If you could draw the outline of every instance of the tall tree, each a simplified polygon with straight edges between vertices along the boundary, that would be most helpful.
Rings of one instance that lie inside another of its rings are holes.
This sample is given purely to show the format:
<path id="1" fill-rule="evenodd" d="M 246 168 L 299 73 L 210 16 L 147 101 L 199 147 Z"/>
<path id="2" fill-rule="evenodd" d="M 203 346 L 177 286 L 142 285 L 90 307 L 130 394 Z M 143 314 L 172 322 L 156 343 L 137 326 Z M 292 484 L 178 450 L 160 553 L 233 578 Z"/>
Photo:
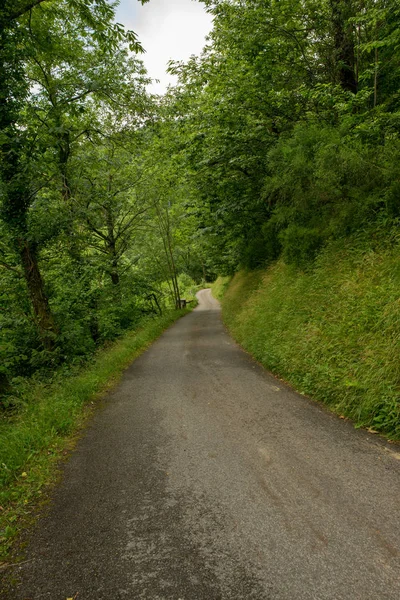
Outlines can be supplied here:
<path id="1" fill-rule="evenodd" d="M 2 61 L 1 78 L 4 85 L 0 116 L 1 138 L 1 176 L 3 185 L 2 217 L 12 235 L 12 242 L 20 256 L 29 295 L 40 335 L 45 346 L 51 350 L 58 329 L 54 323 L 40 270 L 38 243 L 29 234 L 29 210 L 46 178 L 41 167 L 53 151 L 56 155 L 65 199 L 70 195 L 67 177 L 67 164 L 72 144 L 82 132 L 70 125 L 84 111 L 84 100 L 91 95 L 112 96 L 116 88 L 116 79 L 123 72 L 122 61 L 114 58 L 122 53 L 117 46 L 126 43 L 134 50 L 141 50 L 134 35 L 113 22 L 114 8 L 103 0 L 97 0 L 89 5 L 81 0 L 60 1 L 45 4 L 22 2 L 12 8 L 9 2 L 1 12 L 2 36 L 0 51 Z"/>

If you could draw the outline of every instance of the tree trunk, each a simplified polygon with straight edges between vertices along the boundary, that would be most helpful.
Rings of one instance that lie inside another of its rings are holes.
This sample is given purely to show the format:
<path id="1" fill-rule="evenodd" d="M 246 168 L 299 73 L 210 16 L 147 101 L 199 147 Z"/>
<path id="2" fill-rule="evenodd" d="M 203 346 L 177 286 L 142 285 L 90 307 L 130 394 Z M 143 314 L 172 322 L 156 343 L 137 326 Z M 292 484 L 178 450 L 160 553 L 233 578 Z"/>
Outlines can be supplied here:
<path id="1" fill-rule="evenodd" d="M 155 293 L 152 294 L 152 295 L 156 304 L 157 308 L 161 317 L 162 314 L 162 310 L 159 303 L 158 299 Z"/>
<path id="2" fill-rule="evenodd" d="M 154 204 L 158 219 L 158 224 L 167 262 L 170 277 L 173 288 L 174 301 L 176 308 L 180 308 L 181 304 L 180 292 L 172 246 L 171 239 L 171 230 L 168 209 L 166 208 L 164 212 L 158 203 L 157 199 Z"/>
<path id="3" fill-rule="evenodd" d="M 374 109 L 377 105 L 378 93 L 378 71 L 379 67 L 378 54 L 378 48 L 375 48 L 375 58 L 374 79 Z"/>
<path id="4" fill-rule="evenodd" d="M 44 291 L 43 281 L 41 275 L 38 263 L 36 249 L 35 245 L 30 243 L 26 240 L 20 240 L 19 246 L 23 269 L 29 295 L 32 305 L 36 322 L 41 340 L 46 350 L 51 350 L 54 348 L 57 331 L 50 308 L 47 297 Z"/>
<path id="5" fill-rule="evenodd" d="M 352 3 L 347 0 L 330 0 L 332 16 L 333 31 L 338 79 L 343 89 L 356 94 L 358 90 L 358 86 L 355 69 L 356 68 L 355 59 L 355 47 L 353 33 L 353 28 L 348 19 L 352 16 Z"/>
<path id="6" fill-rule="evenodd" d="M 107 245 L 107 251 L 110 256 L 110 269 L 109 273 L 111 278 L 112 283 L 116 286 L 119 285 L 120 279 L 118 269 L 118 255 L 116 247 L 116 243 L 114 237 L 114 233 L 112 225 L 108 221 L 108 235 L 106 243 Z"/>
<path id="7" fill-rule="evenodd" d="M 107 238 L 107 250 L 110 254 L 111 266 L 110 275 L 112 283 L 116 286 L 119 285 L 120 280 L 118 270 L 118 255 L 117 251 L 115 233 L 114 220 L 112 212 L 111 204 L 107 206 L 106 212 Z M 109 174 L 108 179 L 108 185 L 107 187 L 108 195 L 111 195 L 113 178 L 111 174 Z"/>
<path id="8" fill-rule="evenodd" d="M 116 266 L 115 264 L 110 274 L 113 285 L 118 285 L 120 281 L 118 271 L 116 270 L 114 270 Z"/>
<path id="9" fill-rule="evenodd" d="M 6 374 L 2 373 L 0 373 L 0 397 L 4 394 L 9 391 L 11 387 Z M 0 407 L 1 405 L 1 398 L 0 400 Z"/>

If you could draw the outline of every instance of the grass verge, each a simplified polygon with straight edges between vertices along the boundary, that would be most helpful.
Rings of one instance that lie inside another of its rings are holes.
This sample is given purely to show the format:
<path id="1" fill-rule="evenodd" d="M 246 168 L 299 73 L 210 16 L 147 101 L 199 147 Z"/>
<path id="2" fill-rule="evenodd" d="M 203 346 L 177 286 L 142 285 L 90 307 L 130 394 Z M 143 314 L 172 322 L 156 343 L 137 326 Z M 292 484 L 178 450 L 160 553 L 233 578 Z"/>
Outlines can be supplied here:
<path id="1" fill-rule="evenodd" d="M 373 248 L 368 240 L 353 239 L 339 245 L 334 243 L 322 253 L 313 267 L 305 273 L 286 265 L 281 261 L 262 271 L 249 272 L 241 271 L 234 276 L 222 298 L 223 318 L 234 338 L 268 369 L 292 384 L 299 391 L 325 403 L 335 412 L 351 419 L 359 426 L 383 433 L 390 439 L 400 440 L 400 265 L 398 261 L 400 242 L 398 235 L 393 239 L 375 242 Z M 227 282 L 220 279 L 214 286 L 217 295 Z"/>
<path id="2" fill-rule="evenodd" d="M 219 276 L 217 280 L 210 285 L 212 291 L 212 295 L 221 302 L 227 290 L 232 279 L 232 276 L 223 276 L 225 277 Z"/>
<path id="3" fill-rule="evenodd" d="M 79 431 L 93 410 L 95 402 L 117 383 L 123 371 L 171 324 L 189 311 L 173 311 L 157 319 L 147 320 L 139 330 L 130 332 L 107 348 L 99 351 L 91 363 L 70 376 L 62 374 L 48 385 L 34 383 L 23 393 L 22 404 L 17 415 L 3 420 L 0 424 L 0 563 L 8 557 L 18 533 L 31 519 L 32 511 L 39 503 L 45 487 L 57 479 L 57 466 L 72 447 Z"/>

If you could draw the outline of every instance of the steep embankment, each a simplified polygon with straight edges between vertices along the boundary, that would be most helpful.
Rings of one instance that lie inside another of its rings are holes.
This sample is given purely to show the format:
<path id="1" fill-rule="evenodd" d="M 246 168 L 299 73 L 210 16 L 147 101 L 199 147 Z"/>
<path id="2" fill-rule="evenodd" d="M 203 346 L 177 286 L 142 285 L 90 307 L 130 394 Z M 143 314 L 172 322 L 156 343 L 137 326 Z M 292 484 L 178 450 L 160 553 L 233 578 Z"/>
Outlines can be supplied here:
<path id="1" fill-rule="evenodd" d="M 251 272 L 241 271 L 231 279 L 219 278 L 213 287 L 214 294 L 222 300 L 224 321 L 235 339 L 267 368 L 291 383 L 300 391 L 326 403 L 334 411 L 352 419 L 359 425 L 383 432 L 393 439 L 400 439 L 400 360 L 400 290 L 399 235 L 395 234 L 383 243 L 357 239 L 331 246 L 323 252 L 309 271 L 302 272 L 279 262 L 265 270 Z"/>

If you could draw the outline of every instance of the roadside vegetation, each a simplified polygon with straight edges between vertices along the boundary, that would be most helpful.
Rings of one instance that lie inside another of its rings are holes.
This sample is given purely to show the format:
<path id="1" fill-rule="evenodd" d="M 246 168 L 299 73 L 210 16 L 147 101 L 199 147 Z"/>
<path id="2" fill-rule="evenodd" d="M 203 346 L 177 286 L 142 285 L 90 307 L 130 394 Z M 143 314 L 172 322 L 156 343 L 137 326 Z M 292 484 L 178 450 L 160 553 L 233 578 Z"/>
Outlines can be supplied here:
<path id="1" fill-rule="evenodd" d="M 61 370 L 55 374 L 51 380 L 27 381 L 19 388 L 17 397 L 18 409 L 9 414 L 0 424 L 0 462 L 2 466 L 0 482 L 0 561 L 6 557 L 18 532 L 31 518 L 32 508 L 37 504 L 49 483 L 56 480 L 60 461 L 73 445 L 80 430 L 104 394 L 117 384 L 122 373 L 169 325 L 189 311 L 168 311 L 161 317 L 146 318 L 138 329 L 130 332 L 117 341 L 96 353 L 84 366 Z"/>
<path id="2" fill-rule="evenodd" d="M 338 414 L 352 419 L 356 425 L 383 433 L 393 440 L 400 440 L 400 408 L 399 403 L 400 355 L 400 271 L 398 259 L 400 248 L 400 237 L 396 229 L 392 237 L 372 242 L 369 236 L 349 238 L 344 244 L 333 243 L 321 252 L 310 269 L 302 271 L 280 260 L 265 270 L 250 271 L 242 270 L 230 278 L 219 278 L 213 286 L 213 293 L 222 300 L 224 322 L 236 340 L 268 369 L 291 384 L 299 391 L 325 403 Z"/>

